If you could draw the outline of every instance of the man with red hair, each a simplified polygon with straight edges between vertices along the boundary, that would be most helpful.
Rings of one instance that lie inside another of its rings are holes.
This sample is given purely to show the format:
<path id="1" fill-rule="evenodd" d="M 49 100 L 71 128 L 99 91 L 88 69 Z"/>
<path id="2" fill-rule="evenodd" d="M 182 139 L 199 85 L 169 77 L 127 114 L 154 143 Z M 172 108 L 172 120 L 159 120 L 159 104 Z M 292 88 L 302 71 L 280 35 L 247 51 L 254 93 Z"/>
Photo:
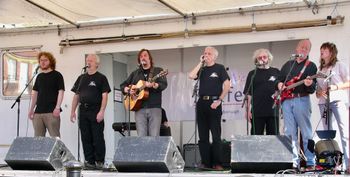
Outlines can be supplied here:
<path id="1" fill-rule="evenodd" d="M 61 106 L 63 98 L 64 92 L 64 82 L 63 77 L 60 72 L 55 70 L 56 64 L 56 60 L 51 53 L 47 52 L 40 52 L 37 56 L 41 73 L 37 76 L 32 92 L 31 104 L 28 116 L 33 122 L 34 132 L 34 136 L 45 136 L 47 129 L 51 137 L 60 137 L 60 118 Z"/>

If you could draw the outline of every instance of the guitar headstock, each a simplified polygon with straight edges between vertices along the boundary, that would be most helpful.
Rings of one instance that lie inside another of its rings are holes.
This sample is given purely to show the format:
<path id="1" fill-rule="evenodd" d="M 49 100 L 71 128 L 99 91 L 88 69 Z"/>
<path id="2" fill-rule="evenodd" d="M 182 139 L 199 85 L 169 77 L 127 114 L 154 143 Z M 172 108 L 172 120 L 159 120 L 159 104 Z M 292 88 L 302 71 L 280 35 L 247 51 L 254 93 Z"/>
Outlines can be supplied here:
<path id="1" fill-rule="evenodd" d="M 328 75 L 320 71 L 318 71 L 315 76 L 317 78 L 327 78 L 328 76 Z"/>
<path id="2" fill-rule="evenodd" d="M 159 78 L 165 76 L 168 74 L 168 69 L 164 70 L 163 70 L 155 76 L 157 76 L 157 78 Z"/>

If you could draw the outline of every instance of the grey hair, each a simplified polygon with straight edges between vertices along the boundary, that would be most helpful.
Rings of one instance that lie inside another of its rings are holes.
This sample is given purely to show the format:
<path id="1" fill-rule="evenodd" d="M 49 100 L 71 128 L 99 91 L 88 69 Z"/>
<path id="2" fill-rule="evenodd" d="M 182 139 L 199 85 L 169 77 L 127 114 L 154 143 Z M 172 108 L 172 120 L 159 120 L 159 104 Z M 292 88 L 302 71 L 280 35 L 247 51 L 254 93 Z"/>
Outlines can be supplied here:
<path id="1" fill-rule="evenodd" d="M 219 54 L 217 49 L 215 47 L 209 46 L 205 48 L 207 49 L 211 49 L 213 52 L 215 59 L 217 59 L 218 55 Z"/>
<path id="2" fill-rule="evenodd" d="M 94 56 L 96 60 L 97 66 L 97 68 L 100 64 L 100 57 L 96 54 L 88 54 L 86 58 L 88 58 L 90 56 Z"/>
<path id="3" fill-rule="evenodd" d="M 270 64 L 272 62 L 273 58 L 273 56 L 269 50 L 264 48 L 259 48 L 261 49 L 257 49 L 254 53 L 252 58 L 254 63 L 258 62 L 257 61 L 257 58 L 260 53 L 266 53 L 268 56 L 268 64 Z"/>

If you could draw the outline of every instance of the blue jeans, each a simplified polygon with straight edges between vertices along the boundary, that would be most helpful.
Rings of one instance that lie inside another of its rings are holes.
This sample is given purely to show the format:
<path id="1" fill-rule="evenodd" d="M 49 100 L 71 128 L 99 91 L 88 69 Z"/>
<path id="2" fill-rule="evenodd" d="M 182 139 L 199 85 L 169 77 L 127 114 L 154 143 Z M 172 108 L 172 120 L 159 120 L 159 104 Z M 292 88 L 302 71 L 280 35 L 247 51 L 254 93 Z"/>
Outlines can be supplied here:
<path id="1" fill-rule="evenodd" d="M 348 112 L 344 102 L 340 101 L 334 101 L 330 103 L 330 114 L 329 112 L 330 118 L 330 129 L 333 130 L 332 123 L 333 119 L 334 120 L 332 117 L 333 114 L 337 122 L 341 140 L 342 148 L 344 155 L 344 163 L 345 167 L 348 167 L 349 155 L 349 121 Z M 324 104 L 319 104 L 319 108 L 322 116 L 325 108 L 326 110 L 326 105 Z M 323 119 L 323 125 L 326 130 L 328 126 L 326 123 L 325 119 Z"/>
<path id="2" fill-rule="evenodd" d="M 285 127 L 285 135 L 290 136 L 292 139 L 293 161 L 293 166 L 298 167 L 300 162 L 298 155 L 299 150 L 298 141 L 298 126 L 301 132 L 303 141 L 304 153 L 306 157 L 306 162 L 307 166 L 315 165 L 315 156 L 308 148 L 308 140 L 312 138 L 312 132 L 311 119 L 310 121 L 311 115 L 311 102 L 309 96 L 305 96 L 303 97 L 298 97 L 286 100 L 282 104 L 283 116 Z"/>
<path id="3" fill-rule="evenodd" d="M 138 136 L 159 136 L 160 131 L 161 119 L 162 114 L 161 109 L 162 108 L 143 108 L 135 112 L 135 119 L 137 132 Z"/>

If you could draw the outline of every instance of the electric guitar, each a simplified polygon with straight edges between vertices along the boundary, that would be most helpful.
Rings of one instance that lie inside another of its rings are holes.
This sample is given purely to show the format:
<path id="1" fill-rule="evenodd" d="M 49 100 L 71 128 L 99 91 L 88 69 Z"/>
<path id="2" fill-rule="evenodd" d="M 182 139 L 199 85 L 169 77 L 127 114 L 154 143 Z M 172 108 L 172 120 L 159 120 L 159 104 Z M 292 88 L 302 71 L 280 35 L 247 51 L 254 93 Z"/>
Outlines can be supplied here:
<path id="1" fill-rule="evenodd" d="M 129 88 L 135 90 L 135 93 L 131 95 L 126 95 L 124 98 L 124 105 L 127 110 L 136 111 L 140 109 L 141 107 L 142 101 L 147 100 L 149 96 L 149 92 L 145 85 L 146 81 L 142 80 L 139 80 L 136 85 L 130 85 Z M 162 71 L 150 79 L 149 82 L 153 83 L 154 82 L 159 78 L 167 75 L 168 74 L 168 70 L 164 70 Z"/>
<path id="2" fill-rule="evenodd" d="M 303 84 L 305 79 L 298 81 L 296 80 L 299 80 L 295 77 L 290 80 L 291 81 L 286 82 L 286 88 L 281 91 L 276 91 L 273 95 L 272 97 L 274 98 L 274 106 L 283 102 L 284 100 L 294 98 L 293 92 L 294 88 L 302 84 Z M 327 75 L 321 72 L 318 72 L 314 75 L 310 76 L 310 79 L 321 78 L 327 78 Z"/>

